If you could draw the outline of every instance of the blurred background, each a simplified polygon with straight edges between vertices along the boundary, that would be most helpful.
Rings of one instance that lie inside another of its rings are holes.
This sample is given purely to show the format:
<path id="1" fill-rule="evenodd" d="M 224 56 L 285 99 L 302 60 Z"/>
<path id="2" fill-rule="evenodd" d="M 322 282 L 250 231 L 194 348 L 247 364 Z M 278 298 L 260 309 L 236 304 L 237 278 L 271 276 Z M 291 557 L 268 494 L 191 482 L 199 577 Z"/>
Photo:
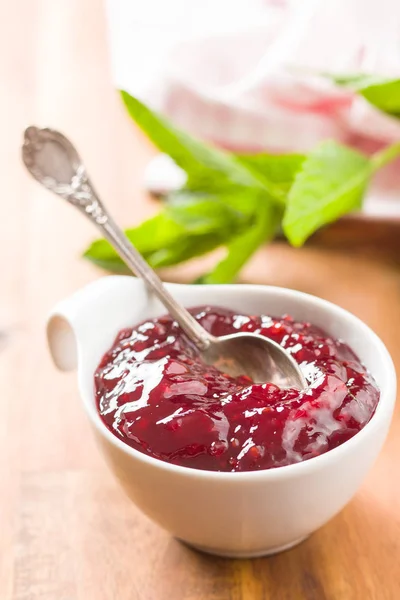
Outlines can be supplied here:
<path id="1" fill-rule="evenodd" d="M 168 197 L 185 183 L 185 175 L 150 142 L 148 134 L 130 119 L 117 90 L 124 89 L 182 129 L 234 155 L 261 153 L 308 155 L 328 139 L 369 158 L 400 141 L 400 5 L 394 0 L 146 0 L 17 0 L 0 3 L 0 171 L 1 177 L 0 278 L 0 595 L 2 599 L 88 599 L 235 598 L 396 599 L 399 591 L 400 517 L 398 474 L 400 427 L 397 411 L 385 449 L 356 499 L 341 514 L 304 545 L 274 559 L 239 562 L 210 559 L 190 552 L 142 516 L 121 493 L 98 456 L 78 399 L 74 374 L 56 374 L 47 352 L 44 328 L 49 309 L 59 300 L 105 272 L 81 256 L 96 237 L 92 226 L 59 200 L 42 190 L 23 170 L 20 154 L 24 128 L 32 124 L 57 128 L 73 139 L 99 192 L 121 225 L 133 229 L 168 207 Z M 381 336 L 399 367 L 399 312 L 400 167 L 395 159 L 375 176 L 356 211 L 350 205 L 342 218 L 316 232 L 301 248 L 292 247 L 284 238 L 279 224 L 268 245 L 261 241 L 235 275 L 238 281 L 286 286 L 324 297 L 357 314 Z M 191 281 L 213 270 L 225 253 L 226 238 L 195 258 L 160 264 L 162 276 L 171 281 Z M 291 596 L 280 595 L 284 583 L 291 580 Z"/>
<path id="2" fill-rule="evenodd" d="M 175 0 L 163 3 L 158 0 L 151 0 L 140 6 L 128 0 L 107 2 L 111 71 L 115 87 L 127 91 L 163 113 L 182 128 L 225 148 L 242 152 L 303 152 L 312 149 L 318 142 L 332 138 L 368 153 L 399 138 L 399 120 L 371 103 L 354 90 L 320 75 L 350 77 L 366 73 L 388 80 L 397 78 L 400 67 L 400 36 L 397 4 L 391 0 L 379 2 L 360 0 L 302 0 L 260 0 L 211 2 Z M 399 216 L 394 187 L 399 163 L 379 179 L 379 192 L 369 194 L 363 208 L 364 213 L 375 216 Z"/>

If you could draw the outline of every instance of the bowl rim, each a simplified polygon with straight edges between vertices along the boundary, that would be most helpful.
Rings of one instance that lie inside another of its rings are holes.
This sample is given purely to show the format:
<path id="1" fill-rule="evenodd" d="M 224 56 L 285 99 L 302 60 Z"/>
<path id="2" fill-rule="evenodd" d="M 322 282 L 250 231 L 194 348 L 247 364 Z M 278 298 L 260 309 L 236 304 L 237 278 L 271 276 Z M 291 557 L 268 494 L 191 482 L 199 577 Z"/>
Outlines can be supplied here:
<path id="1" fill-rule="evenodd" d="M 177 465 L 147 455 L 131 447 L 112 433 L 103 422 L 93 400 L 89 401 L 85 390 L 83 371 L 80 367 L 82 361 L 78 360 L 78 383 L 80 395 L 87 415 L 98 433 L 114 446 L 130 457 L 153 469 L 164 471 L 172 475 L 197 479 L 205 479 L 229 482 L 260 481 L 277 481 L 288 478 L 295 478 L 311 474 L 338 461 L 346 454 L 350 454 L 386 420 L 390 422 L 396 399 L 396 373 L 392 358 L 384 343 L 372 329 L 363 321 L 352 313 L 334 303 L 310 294 L 292 289 L 275 286 L 252 284 L 211 284 L 206 287 L 213 290 L 239 288 L 245 293 L 260 293 L 264 294 L 272 292 L 308 302 L 336 314 L 339 318 L 352 320 L 355 327 L 364 332 L 375 345 L 385 372 L 385 389 L 380 388 L 380 398 L 375 412 L 368 423 L 358 432 L 354 436 L 337 447 L 325 453 L 297 463 L 267 469 L 248 471 L 212 471 Z M 192 284 L 185 284 L 167 283 L 167 287 L 173 290 L 178 288 L 199 287 Z M 136 279 L 129 276 L 108 276 L 107 280 L 115 280 Z"/>

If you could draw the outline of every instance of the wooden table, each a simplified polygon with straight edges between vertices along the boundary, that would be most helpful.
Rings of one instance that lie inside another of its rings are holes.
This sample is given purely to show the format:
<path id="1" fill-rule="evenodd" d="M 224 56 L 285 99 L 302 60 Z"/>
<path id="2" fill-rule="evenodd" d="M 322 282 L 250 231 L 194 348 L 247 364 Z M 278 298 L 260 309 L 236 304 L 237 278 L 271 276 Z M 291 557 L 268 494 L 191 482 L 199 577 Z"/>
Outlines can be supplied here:
<path id="1" fill-rule="evenodd" d="M 17 0 L 1 3 L 0 106 L 1 135 L 0 306 L 0 599 L 5 600 L 204 600 L 269 600 L 396 600 L 400 595 L 400 416 L 398 410 L 382 454 L 355 499 L 339 516 L 294 550 L 266 559 L 231 561 L 200 555 L 175 541 L 146 518 L 127 500 L 105 467 L 94 444 L 79 401 L 74 374 L 63 375 L 53 368 L 45 344 L 44 321 L 52 304 L 100 274 L 78 256 L 94 235 L 90 225 L 31 181 L 22 170 L 19 154 L 22 130 L 30 123 L 54 126 L 68 133 L 77 143 L 102 195 L 111 203 L 119 222 L 132 225 L 158 208 L 141 193 L 143 169 L 153 151 L 129 121 L 110 82 L 101 0 Z M 398 268 L 381 258 L 312 246 L 297 251 L 279 243 L 260 251 L 243 273 L 244 281 L 271 283 L 304 290 L 341 304 L 366 321 L 383 339 L 400 367 L 400 276 Z M 174 272 L 173 277 L 186 278 L 200 269 L 197 263 Z"/>

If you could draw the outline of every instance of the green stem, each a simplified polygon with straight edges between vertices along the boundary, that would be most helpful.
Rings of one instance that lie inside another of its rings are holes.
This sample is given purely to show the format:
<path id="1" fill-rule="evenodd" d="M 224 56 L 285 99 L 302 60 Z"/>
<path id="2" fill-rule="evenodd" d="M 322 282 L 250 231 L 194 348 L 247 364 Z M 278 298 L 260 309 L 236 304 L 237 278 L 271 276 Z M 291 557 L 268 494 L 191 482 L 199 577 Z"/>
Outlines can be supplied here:
<path id="1" fill-rule="evenodd" d="M 374 173 L 387 164 L 391 162 L 400 155 L 400 141 L 393 144 L 378 152 L 373 155 L 371 160 L 372 166 Z"/>

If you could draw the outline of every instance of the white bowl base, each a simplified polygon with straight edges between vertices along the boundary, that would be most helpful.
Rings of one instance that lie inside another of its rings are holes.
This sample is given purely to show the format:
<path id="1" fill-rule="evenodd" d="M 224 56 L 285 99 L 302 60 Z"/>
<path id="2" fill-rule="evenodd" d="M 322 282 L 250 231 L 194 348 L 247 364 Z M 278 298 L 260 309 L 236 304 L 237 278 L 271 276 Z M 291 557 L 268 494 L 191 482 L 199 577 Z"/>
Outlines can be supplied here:
<path id="1" fill-rule="evenodd" d="M 229 550 L 210 548 L 191 544 L 177 538 L 179 541 L 193 549 L 208 554 L 226 558 L 247 559 L 261 557 L 265 557 L 280 553 L 291 549 L 307 539 L 309 536 L 304 536 L 294 541 L 284 545 L 266 549 L 256 551 L 256 552 L 246 552 L 238 551 L 234 552 Z"/>

